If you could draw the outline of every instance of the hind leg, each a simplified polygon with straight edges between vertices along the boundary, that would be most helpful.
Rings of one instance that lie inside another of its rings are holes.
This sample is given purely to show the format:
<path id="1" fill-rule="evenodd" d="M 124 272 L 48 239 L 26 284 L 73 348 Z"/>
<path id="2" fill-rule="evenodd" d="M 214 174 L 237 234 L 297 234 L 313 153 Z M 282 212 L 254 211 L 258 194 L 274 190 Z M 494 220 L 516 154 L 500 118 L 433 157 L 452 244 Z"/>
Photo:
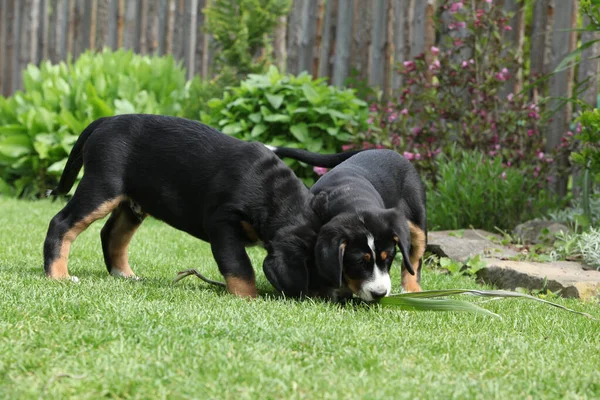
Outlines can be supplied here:
<path id="1" fill-rule="evenodd" d="M 67 264 L 71 244 L 91 223 L 108 215 L 120 202 L 124 200 L 124 196 L 107 189 L 108 186 L 100 182 L 84 177 L 72 198 L 67 204 L 50 222 L 44 245 L 44 269 L 47 276 L 54 279 L 65 279 L 70 278 Z"/>
<path id="2" fill-rule="evenodd" d="M 426 247 L 426 235 L 424 231 L 416 225 L 409 221 L 409 225 L 411 240 L 411 247 L 409 256 L 411 263 L 415 269 L 415 276 L 411 275 L 403 266 L 401 272 L 402 288 L 404 292 L 420 292 L 421 290 L 420 282 L 422 265 L 422 260 Z"/>
<path id="3" fill-rule="evenodd" d="M 101 233 L 102 247 L 106 266 L 110 274 L 114 276 L 127 277 L 136 277 L 130 266 L 128 260 L 128 246 L 134 234 L 145 218 L 146 214 L 134 211 L 133 204 L 129 201 L 125 201 L 120 203 L 116 209 L 112 212 L 111 216 L 102 229 Z"/>

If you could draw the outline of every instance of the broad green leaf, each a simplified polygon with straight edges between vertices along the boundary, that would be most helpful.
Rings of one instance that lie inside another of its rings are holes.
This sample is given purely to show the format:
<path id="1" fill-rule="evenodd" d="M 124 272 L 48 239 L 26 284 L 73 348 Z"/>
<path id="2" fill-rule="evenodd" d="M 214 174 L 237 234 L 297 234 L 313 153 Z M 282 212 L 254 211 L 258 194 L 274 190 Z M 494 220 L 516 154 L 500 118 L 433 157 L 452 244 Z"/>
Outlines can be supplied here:
<path id="1" fill-rule="evenodd" d="M 261 123 L 254 126 L 251 132 L 250 136 L 253 138 L 255 138 L 259 136 L 263 133 L 268 129 L 267 125 Z"/>
<path id="2" fill-rule="evenodd" d="M 27 134 L 27 131 L 23 125 L 19 124 L 10 124 L 12 125 L 8 125 L 0 126 L 0 136 L 7 136 L 16 135 Z"/>
<path id="3" fill-rule="evenodd" d="M 307 139 L 308 135 L 308 129 L 306 124 L 305 123 L 301 123 L 299 124 L 293 125 L 290 127 L 290 131 L 295 138 L 299 141 L 304 143 Z"/>
<path id="4" fill-rule="evenodd" d="M 248 119 L 256 124 L 260 123 L 262 121 L 262 117 L 261 113 L 253 113 L 248 116 Z"/>
<path id="5" fill-rule="evenodd" d="M 308 101 L 312 104 L 317 104 L 321 102 L 321 97 L 317 92 L 311 85 L 307 84 L 303 84 L 302 89 L 304 94 Z"/>
<path id="6" fill-rule="evenodd" d="M 229 135 L 233 135 L 238 133 L 242 131 L 243 129 L 240 123 L 233 123 L 223 127 L 222 132 L 223 133 Z"/>
<path id="7" fill-rule="evenodd" d="M 282 103 L 283 103 L 284 97 L 283 95 L 276 95 L 266 94 L 266 97 L 270 104 L 275 110 L 279 109 Z"/>
<path id="8" fill-rule="evenodd" d="M 32 144 L 30 138 L 26 135 L 13 135 L 0 139 L 0 154 L 15 159 L 30 153 L 33 149 Z"/>
<path id="9" fill-rule="evenodd" d="M 279 114 L 272 114 L 264 117 L 264 120 L 268 122 L 288 122 L 291 120 L 290 119 L 289 115 Z"/>
<path id="10" fill-rule="evenodd" d="M 573 310 L 563 306 L 536 297 L 521 293 L 508 291 L 496 290 L 484 290 L 462 289 L 448 289 L 444 290 L 434 290 L 397 294 L 386 297 L 379 301 L 383 304 L 393 305 L 397 298 L 407 299 L 405 298 L 421 298 L 423 299 L 456 295 L 465 294 L 484 297 L 509 298 L 523 298 L 544 303 L 567 311 L 587 317 L 591 319 L 596 319 L 595 317 L 589 314 Z"/>
<path id="11" fill-rule="evenodd" d="M 397 307 L 403 310 L 412 311 L 442 311 L 465 312 L 471 312 L 483 314 L 498 318 L 502 318 L 500 316 L 473 303 L 463 301 L 448 299 L 445 300 L 409 297 L 390 296 L 380 300 L 380 304 L 387 306 L 392 306 Z"/>
<path id="12" fill-rule="evenodd" d="M 130 114 L 136 113 L 136 111 L 134 105 L 129 101 L 125 99 L 115 99 L 114 103 L 115 105 L 115 115 Z"/>

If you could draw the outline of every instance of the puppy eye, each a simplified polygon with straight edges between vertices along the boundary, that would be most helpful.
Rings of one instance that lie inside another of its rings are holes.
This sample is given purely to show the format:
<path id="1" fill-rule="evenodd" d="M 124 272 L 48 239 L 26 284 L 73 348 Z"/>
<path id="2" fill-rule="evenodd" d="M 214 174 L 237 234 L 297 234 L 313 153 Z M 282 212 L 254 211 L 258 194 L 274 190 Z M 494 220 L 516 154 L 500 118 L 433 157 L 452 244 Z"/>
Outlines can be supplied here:
<path id="1" fill-rule="evenodd" d="M 365 253 L 363 257 L 363 259 L 366 263 L 367 262 L 371 261 L 371 257 L 372 257 L 370 253 Z"/>
<path id="2" fill-rule="evenodd" d="M 385 261 L 388 257 L 388 252 L 384 251 L 383 250 L 380 254 L 380 256 L 381 260 Z"/>

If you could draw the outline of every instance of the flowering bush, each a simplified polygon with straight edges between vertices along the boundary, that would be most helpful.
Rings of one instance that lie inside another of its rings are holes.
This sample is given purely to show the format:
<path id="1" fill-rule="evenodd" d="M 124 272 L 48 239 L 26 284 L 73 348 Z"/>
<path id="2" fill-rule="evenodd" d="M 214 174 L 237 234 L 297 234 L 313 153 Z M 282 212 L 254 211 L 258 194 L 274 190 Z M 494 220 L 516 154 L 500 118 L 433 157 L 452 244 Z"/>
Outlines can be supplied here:
<path id="1" fill-rule="evenodd" d="M 371 104 L 370 128 L 358 137 L 352 147 L 369 147 L 380 146 L 395 149 L 414 162 L 417 168 L 435 182 L 437 167 L 435 155 L 447 152 L 449 145 L 455 145 L 464 150 L 479 150 L 493 157 L 500 156 L 505 167 L 517 166 L 535 177 L 543 176 L 553 159 L 544 153 L 543 110 L 544 102 L 533 103 L 523 94 L 510 93 L 506 88 L 518 59 L 505 35 L 506 31 L 511 29 L 502 7 L 485 0 L 477 10 L 471 9 L 470 3 L 459 1 L 447 1 L 442 5 L 448 12 L 447 22 L 438 21 L 437 26 L 445 27 L 444 42 L 412 60 L 404 62 L 398 69 L 404 80 L 393 102 L 386 104 Z"/>

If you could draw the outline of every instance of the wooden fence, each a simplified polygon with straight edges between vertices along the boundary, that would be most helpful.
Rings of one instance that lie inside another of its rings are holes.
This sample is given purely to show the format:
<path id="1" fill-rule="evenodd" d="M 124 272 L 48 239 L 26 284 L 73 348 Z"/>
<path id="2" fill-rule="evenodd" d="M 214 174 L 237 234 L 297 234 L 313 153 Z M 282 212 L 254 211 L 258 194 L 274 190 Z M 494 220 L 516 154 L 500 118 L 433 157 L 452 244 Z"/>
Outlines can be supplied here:
<path id="1" fill-rule="evenodd" d="M 184 63 L 189 77 L 197 74 L 208 78 L 211 73 L 211 39 L 204 31 L 204 8 L 210 0 L 0 0 L 0 94 L 8 95 L 22 87 L 21 73 L 28 63 L 36 64 L 46 59 L 56 62 L 66 59 L 69 53 L 75 58 L 86 49 L 100 49 L 105 46 L 130 49 L 142 54 L 172 54 Z M 289 16 L 281 18 L 273 37 L 273 48 L 277 65 L 292 73 L 308 71 L 315 76 L 328 77 L 333 84 L 342 86 L 351 74 L 373 86 L 379 86 L 387 96 L 401 84 L 401 77 L 393 72 L 393 65 L 412 58 L 434 45 L 436 38 L 432 17 L 440 10 L 441 0 L 293 0 Z M 512 29 L 507 34 L 515 49 L 524 50 L 524 36 L 530 36 L 530 73 L 540 76 L 551 71 L 576 45 L 577 33 L 568 30 L 577 26 L 578 0 L 526 0 L 534 2 L 532 26 L 525 28 L 525 0 L 492 0 L 515 15 L 509 22 Z M 548 149 L 556 145 L 567 130 L 572 110 L 557 99 L 571 96 L 575 79 L 591 78 L 591 84 L 584 97 L 595 103 L 597 88 L 598 61 L 594 60 L 580 65 L 578 78 L 572 68 L 553 76 L 548 85 L 548 94 L 556 98 L 553 105 L 561 109 L 552 121 L 548 135 Z M 506 88 L 506 93 L 520 90 L 527 79 L 521 70 L 513 70 Z M 598 54 L 597 47 L 590 47 L 583 57 Z M 583 33 L 584 39 L 594 37 L 594 33 Z M 462 0 L 482 4 L 485 0 Z"/>

